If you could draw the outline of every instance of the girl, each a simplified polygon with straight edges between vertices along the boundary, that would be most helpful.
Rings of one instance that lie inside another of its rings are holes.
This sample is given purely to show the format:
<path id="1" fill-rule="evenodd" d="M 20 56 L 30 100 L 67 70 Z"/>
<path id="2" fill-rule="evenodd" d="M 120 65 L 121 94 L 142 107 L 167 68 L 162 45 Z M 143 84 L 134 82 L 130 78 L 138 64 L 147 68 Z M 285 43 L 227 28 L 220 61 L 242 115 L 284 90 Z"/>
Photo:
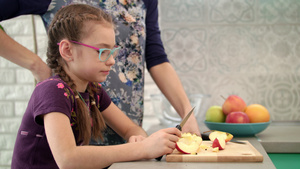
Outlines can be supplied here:
<path id="1" fill-rule="evenodd" d="M 56 75 L 38 84 L 35 89 L 30 100 L 22 121 L 17 137 L 12 162 L 12 168 L 102 168 L 110 165 L 115 162 L 137 160 L 147 158 L 154 158 L 171 152 L 175 147 L 175 143 L 180 135 L 180 131 L 175 128 L 170 128 L 161 130 L 153 134 L 148 137 L 143 129 L 136 125 L 120 110 L 113 104 L 108 96 L 98 83 L 105 80 L 111 68 L 115 63 L 114 59 L 120 49 L 115 46 L 115 36 L 113 23 L 111 17 L 100 9 L 81 4 L 66 6 L 57 12 L 48 30 L 48 38 L 47 63 Z M 105 128 L 106 124 L 111 127 L 129 143 L 113 146 L 87 146 L 91 137 L 97 139 L 102 137 L 101 133 Z"/>

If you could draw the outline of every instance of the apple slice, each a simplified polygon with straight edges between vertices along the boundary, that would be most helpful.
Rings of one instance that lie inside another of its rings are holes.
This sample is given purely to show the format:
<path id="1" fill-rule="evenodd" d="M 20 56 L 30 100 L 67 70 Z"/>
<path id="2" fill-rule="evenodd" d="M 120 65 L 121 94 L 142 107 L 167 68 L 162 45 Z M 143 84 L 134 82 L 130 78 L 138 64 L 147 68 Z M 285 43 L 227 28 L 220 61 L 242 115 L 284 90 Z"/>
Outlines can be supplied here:
<path id="1" fill-rule="evenodd" d="M 229 133 L 220 131 L 214 131 L 209 134 L 209 138 L 212 142 L 218 137 L 223 137 L 225 141 L 225 142 L 229 142 L 233 137 L 233 135 Z"/>
<path id="2" fill-rule="evenodd" d="M 197 150 L 199 149 L 199 145 L 194 143 L 192 143 L 189 145 L 186 144 L 182 142 L 177 142 L 176 145 L 176 149 L 180 152 L 184 153 L 185 154 L 196 154 Z"/>
<path id="3" fill-rule="evenodd" d="M 219 137 L 215 138 L 215 139 L 212 144 L 212 148 L 218 148 L 220 150 L 224 150 L 225 148 L 226 143 L 224 137 Z"/>
<path id="4" fill-rule="evenodd" d="M 185 154 L 196 154 L 196 153 L 200 146 L 202 142 L 202 138 L 194 134 L 193 135 L 190 133 L 183 133 L 181 136 L 181 137 L 176 144 L 176 149 L 180 152 L 184 153 Z"/>
<path id="5" fill-rule="evenodd" d="M 216 147 L 211 150 L 214 152 L 219 152 L 219 147 Z"/>

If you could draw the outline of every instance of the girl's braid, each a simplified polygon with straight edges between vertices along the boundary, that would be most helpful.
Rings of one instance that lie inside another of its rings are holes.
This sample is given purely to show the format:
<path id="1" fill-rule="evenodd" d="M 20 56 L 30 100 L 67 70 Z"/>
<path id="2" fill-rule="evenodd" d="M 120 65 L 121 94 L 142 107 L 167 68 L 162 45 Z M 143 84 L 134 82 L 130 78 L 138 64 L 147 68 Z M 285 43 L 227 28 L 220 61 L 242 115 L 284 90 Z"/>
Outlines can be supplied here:
<path id="1" fill-rule="evenodd" d="M 92 130 L 92 136 L 96 139 L 100 138 L 101 139 L 103 140 L 103 138 L 102 134 L 97 131 L 99 131 L 103 132 L 106 127 L 104 119 L 97 106 L 95 96 L 95 95 L 93 94 L 98 93 L 99 89 L 97 88 L 97 84 L 89 84 L 87 90 L 89 93 L 90 102 L 91 106 L 91 110 L 90 114 L 92 118 L 92 124 L 101 124 L 99 125 L 93 125 Z"/>

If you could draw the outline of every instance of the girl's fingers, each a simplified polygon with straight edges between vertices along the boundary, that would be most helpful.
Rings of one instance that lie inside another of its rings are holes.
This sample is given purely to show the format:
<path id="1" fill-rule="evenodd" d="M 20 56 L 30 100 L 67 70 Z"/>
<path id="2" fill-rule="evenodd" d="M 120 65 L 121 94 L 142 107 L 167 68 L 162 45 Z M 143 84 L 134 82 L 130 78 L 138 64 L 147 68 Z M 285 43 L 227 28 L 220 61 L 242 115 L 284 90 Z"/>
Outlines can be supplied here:
<path id="1" fill-rule="evenodd" d="M 166 133 L 175 135 L 179 137 L 181 136 L 181 131 L 174 127 L 175 128 L 169 128 L 163 129 Z"/>
<path id="2" fill-rule="evenodd" d="M 174 135 L 170 135 L 169 140 L 172 142 L 177 142 L 179 138 L 178 136 Z"/>

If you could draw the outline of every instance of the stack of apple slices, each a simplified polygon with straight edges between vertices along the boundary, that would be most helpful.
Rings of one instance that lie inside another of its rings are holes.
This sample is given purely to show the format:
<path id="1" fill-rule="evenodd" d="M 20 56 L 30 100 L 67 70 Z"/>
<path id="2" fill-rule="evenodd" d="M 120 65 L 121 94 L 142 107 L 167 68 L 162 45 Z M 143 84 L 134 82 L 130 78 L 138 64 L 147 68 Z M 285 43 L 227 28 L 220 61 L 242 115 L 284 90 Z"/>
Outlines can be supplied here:
<path id="1" fill-rule="evenodd" d="M 219 148 L 219 150 L 224 150 L 225 148 L 226 143 L 232 139 L 233 137 L 233 135 L 229 133 L 220 131 L 214 131 L 209 134 L 209 139 L 213 142 L 212 145 L 213 148 Z"/>
<path id="2" fill-rule="evenodd" d="M 214 131 L 209 134 L 209 138 L 212 142 L 212 146 L 202 145 L 202 138 L 194 134 L 188 133 L 183 133 L 181 136 L 181 137 L 176 144 L 176 149 L 180 152 L 186 154 L 198 154 L 196 153 L 204 149 L 206 150 L 210 149 L 214 152 L 218 152 L 220 150 L 224 150 L 225 148 L 226 143 L 232 139 L 233 137 L 233 135 L 229 133 L 220 131 Z"/>
<path id="3" fill-rule="evenodd" d="M 176 144 L 176 149 L 181 152 L 185 154 L 196 154 L 197 150 L 198 152 L 199 146 L 200 146 L 202 142 L 202 138 L 194 134 L 188 133 L 183 133 L 181 136 L 181 137 Z"/>

